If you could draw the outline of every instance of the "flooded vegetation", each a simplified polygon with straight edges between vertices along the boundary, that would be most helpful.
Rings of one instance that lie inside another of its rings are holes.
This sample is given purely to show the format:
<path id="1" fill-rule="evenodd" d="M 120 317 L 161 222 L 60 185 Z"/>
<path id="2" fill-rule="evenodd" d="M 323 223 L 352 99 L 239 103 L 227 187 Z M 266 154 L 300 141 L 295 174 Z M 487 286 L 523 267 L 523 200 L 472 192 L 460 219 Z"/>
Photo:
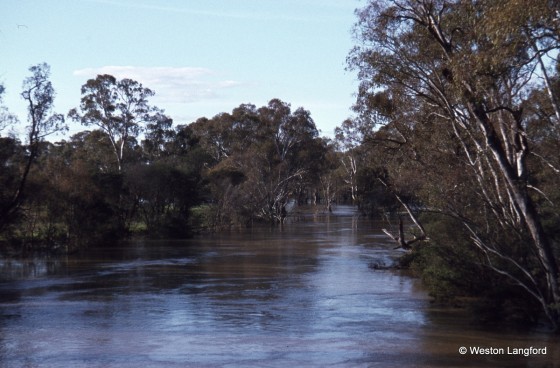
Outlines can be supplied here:
<path id="1" fill-rule="evenodd" d="M 401 367 L 405 366 L 438 367 L 486 366 L 491 367 L 557 367 L 560 360 L 560 345 L 557 337 L 549 334 L 483 330 L 473 326 L 469 317 L 460 310 L 435 308 L 418 280 L 376 265 L 390 265 L 402 254 L 382 233 L 377 222 L 357 217 L 352 207 L 335 207 L 333 215 L 310 216 L 282 227 L 265 227 L 180 241 L 140 240 L 109 248 L 89 250 L 81 254 L 53 260 L 3 261 L 0 288 L 0 366 L 51 367 L 131 367 L 146 366 L 169 367 L 187 366 L 206 367 L 256 366 L 273 367 L 298 366 Z M 546 353 L 532 356 L 460 354 L 459 347 L 489 348 L 547 348 Z"/>
<path id="2" fill-rule="evenodd" d="M 246 101 L 228 111 L 178 122 L 153 103 L 156 92 L 127 75 L 98 74 L 90 76 L 80 88 L 81 96 L 66 113 L 56 112 L 50 64 L 40 63 L 30 67 L 20 93 L 27 111 L 24 137 L 14 133 L 19 121 L 1 101 L 9 86 L 0 85 L 0 252 L 10 258 L 35 254 L 71 254 L 134 236 L 155 239 L 185 239 L 201 233 L 268 225 L 282 226 L 289 221 L 290 206 L 320 206 L 327 212 L 336 204 L 356 204 L 364 216 L 385 216 L 381 232 L 397 246 L 410 253 L 407 264 L 422 279 L 424 287 L 439 302 L 454 306 L 458 300 L 478 300 L 476 308 L 492 323 L 521 322 L 531 329 L 545 324 L 560 333 L 560 122 L 559 5 L 555 1 L 535 0 L 530 5 L 510 0 L 494 2 L 461 1 L 369 0 L 357 12 L 353 31 L 355 47 L 348 54 L 347 65 L 359 82 L 352 116 L 340 123 L 331 137 L 322 136 L 311 110 L 271 96 L 257 96 L 269 100 L 262 107 Z M 72 125 L 86 129 L 55 142 L 49 142 Z M 370 268 L 385 269 L 384 260 L 375 260 Z"/>
<path id="3" fill-rule="evenodd" d="M 167 366 L 559 367 L 560 361 L 560 1 L 367 0 L 357 9 L 352 35 L 354 47 L 346 55 L 347 70 L 356 74 L 357 85 L 352 113 L 333 132 L 321 132 L 310 109 L 263 93 L 256 85 L 278 87 L 283 96 L 289 88 L 315 107 L 336 107 L 313 94 L 322 90 L 313 80 L 309 88 L 283 87 L 269 81 L 224 84 L 251 93 L 253 101 L 232 101 L 228 96 L 227 111 L 214 111 L 212 117 L 188 114 L 190 121 L 176 121 L 154 102 L 192 93 L 205 84 L 162 82 L 195 71 L 167 58 L 186 46 L 159 53 L 173 67 L 137 66 L 88 68 L 67 63 L 39 62 L 30 67 L 18 93 L 26 113 L 17 117 L 11 109 L 19 105 L 9 98 L 21 61 L 0 80 L 0 367 L 112 367 Z M 318 63 L 281 45 L 307 49 L 297 39 L 254 43 L 255 61 L 266 67 L 289 60 L 317 72 Z M 74 77 L 84 77 L 73 103 L 56 105 L 54 82 L 74 69 Z M 316 11 L 330 2 L 306 2 L 313 22 L 304 17 L 278 16 L 284 21 L 314 27 Z M 208 32 L 229 32 L 236 27 L 198 27 L 190 36 Z M 191 3 L 159 10 L 192 15 Z M 275 63 L 258 61 L 260 56 L 282 50 Z M 217 59 L 231 65 L 241 47 Z M 33 11 L 39 3 L 22 5 L 21 14 L 44 14 Z M 149 20 L 157 12 L 131 1 Z M 238 43 L 207 44 L 214 52 Z M 111 1 L 95 4 L 99 10 L 121 5 Z M 244 27 L 252 24 L 251 18 L 232 16 Z M 157 97 L 149 82 L 164 89 Z M 208 18 L 208 11 L 195 12 L 198 18 Z M 182 18 L 176 25 L 193 25 Z M 91 49 L 96 55 L 116 56 Z M 67 111 L 55 111 L 55 106 L 66 106 Z M 16 26 L 22 32 L 36 27 Z"/>

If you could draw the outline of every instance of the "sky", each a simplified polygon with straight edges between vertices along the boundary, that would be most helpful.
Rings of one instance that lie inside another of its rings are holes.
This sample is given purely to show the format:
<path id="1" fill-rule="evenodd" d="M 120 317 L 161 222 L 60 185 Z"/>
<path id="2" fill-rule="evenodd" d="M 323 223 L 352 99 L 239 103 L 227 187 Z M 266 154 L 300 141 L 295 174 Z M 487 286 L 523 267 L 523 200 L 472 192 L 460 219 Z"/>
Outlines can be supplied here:
<path id="1" fill-rule="evenodd" d="M 364 0 L 0 0 L 0 82 L 6 89 L 4 103 L 22 122 L 26 122 L 26 107 L 20 96 L 23 80 L 30 75 L 29 67 L 46 61 L 51 67 L 51 81 L 56 92 L 55 111 L 66 115 L 70 109 L 79 106 L 81 96 L 80 87 L 98 74 L 111 74 L 119 79 L 131 78 L 156 92 L 150 103 L 162 109 L 173 118 L 175 125 L 188 124 L 201 117 L 211 117 L 223 112 L 230 112 L 242 103 L 251 103 L 260 108 L 276 97 L 291 104 L 293 111 L 300 106 L 308 110 L 323 136 L 333 136 L 334 128 L 351 115 L 357 86 L 355 72 L 345 71 L 347 55 L 353 45 L 351 30 L 356 20 L 354 9 L 364 6 Z M 69 135 L 87 128 L 71 123 Z"/>

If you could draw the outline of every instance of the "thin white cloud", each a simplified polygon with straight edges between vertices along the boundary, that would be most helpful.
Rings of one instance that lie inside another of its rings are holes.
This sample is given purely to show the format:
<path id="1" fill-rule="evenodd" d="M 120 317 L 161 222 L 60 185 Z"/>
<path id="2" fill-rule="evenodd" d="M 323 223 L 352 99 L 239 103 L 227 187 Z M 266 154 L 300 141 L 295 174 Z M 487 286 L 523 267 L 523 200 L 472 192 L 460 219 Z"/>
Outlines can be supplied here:
<path id="1" fill-rule="evenodd" d="M 276 20 L 306 22 L 326 22 L 338 19 L 336 16 L 322 17 L 310 17 L 302 16 L 287 12 L 279 13 L 272 13 L 263 9 L 255 10 L 254 6 L 262 5 L 262 0 L 252 0 L 253 10 L 243 9 L 236 11 L 222 11 L 218 8 L 210 10 L 198 9 L 187 4 L 181 4 L 177 6 L 169 6 L 158 4 L 150 4 L 136 0 L 87 0 L 87 1 L 105 5 L 141 9 L 151 11 L 156 11 L 187 14 L 197 16 L 205 16 L 221 18 L 228 18 L 246 20 Z M 329 4 L 324 4 L 325 0 L 309 0 L 306 2 L 318 6 L 334 6 L 331 4 L 338 4 L 341 0 L 334 0 Z M 302 5 L 302 0 L 292 0 L 292 4 L 287 4 L 289 8 L 296 8 Z"/>
<path id="2" fill-rule="evenodd" d="M 119 79 L 129 78 L 137 81 L 143 84 L 143 86 L 156 92 L 154 100 L 160 103 L 191 103 L 205 100 L 218 98 L 224 90 L 242 86 L 243 83 L 232 80 L 220 80 L 218 75 L 210 69 L 193 67 L 150 67 L 128 66 L 105 66 L 97 68 L 86 68 L 77 70 L 72 73 L 76 76 L 87 78 L 94 78 L 100 74 L 109 74 Z"/>
<path id="3" fill-rule="evenodd" d="M 236 13 L 227 13 L 216 10 L 208 11 L 210 10 L 197 10 L 193 8 L 184 6 L 181 7 L 175 6 L 153 5 L 136 1 L 110 0 L 87 0 L 96 3 L 114 6 L 123 7 L 142 9 L 152 11 L 158 11 L 188 14 L 198 16 L 209 16 L 227 18 L 239 18 L 243 19 L 248 18 L 253 18 L 256 16 L 252 14 Z"/>

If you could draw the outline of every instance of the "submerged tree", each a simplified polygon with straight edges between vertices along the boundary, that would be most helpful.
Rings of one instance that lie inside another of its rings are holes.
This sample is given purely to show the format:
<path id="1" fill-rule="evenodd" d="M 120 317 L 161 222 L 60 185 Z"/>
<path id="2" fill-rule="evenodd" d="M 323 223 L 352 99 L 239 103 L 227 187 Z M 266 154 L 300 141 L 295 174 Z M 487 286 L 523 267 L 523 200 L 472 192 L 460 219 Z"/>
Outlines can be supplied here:
<path id="1" fill-rule="evenodd" d="M 236 108 L 230 113 L 222 113 L 211 119 L 201 118 L 189 126 L 200 145 L 212 159 L 205 174 L 212 192 L 216 223 L 246 223 L 255 219 L 271 222 L 283 222 L 287 214 L 286 207 L 290 199 L 295 199 L 304 189 L 318 181 L 324 146 L 318 140 L 318 131 L 308 111 L 302 108 L 292 111 L 289 104 L 274 98 L 267 105 L 257 109 L 254 105 L 244 104 Z"/>

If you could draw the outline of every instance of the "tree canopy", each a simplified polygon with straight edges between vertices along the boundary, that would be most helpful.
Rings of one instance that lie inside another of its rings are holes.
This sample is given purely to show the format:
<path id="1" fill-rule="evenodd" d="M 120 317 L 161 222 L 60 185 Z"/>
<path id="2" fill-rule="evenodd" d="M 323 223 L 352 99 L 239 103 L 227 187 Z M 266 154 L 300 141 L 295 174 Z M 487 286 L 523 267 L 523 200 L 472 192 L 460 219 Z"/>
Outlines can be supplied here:
<path id="1" fill-rule="evenodd" d="M 517 286 L 534 300 L 553 324 L 558 326 L 560 297 L 557 229 L 548 228 L 550 214 L 558 220 L 558 156 L 550 147 L 559 146 L 558 77 L 550 68 L 558 65 L 556 58 L 559 48 L 558 3 L 544 0 L 532 3 L 528 11 L 525 1 L 468 1 L 396 0 L 392 1 L 372 1 L 357 13 L 359 18 L 355 31 L 358 44 L 348 56 L 349 67 L 357 71 L 361 83 L 355 108 L 359 115 L 358 126 L 373 126 L 377 129 L 367 130 L 363 142 L 384 158 L 378 178 L 399 198 L 419 230 L 424 231 L 411 210 L 415 207 L 440 216 L 440 220 L 459 224 L 461 239 L 455 242 L 469 244 L 473 253 L 472 264 L 495 273 L 489 278 Z M 403 243 L 402 235 L 394 237 Z"/>

